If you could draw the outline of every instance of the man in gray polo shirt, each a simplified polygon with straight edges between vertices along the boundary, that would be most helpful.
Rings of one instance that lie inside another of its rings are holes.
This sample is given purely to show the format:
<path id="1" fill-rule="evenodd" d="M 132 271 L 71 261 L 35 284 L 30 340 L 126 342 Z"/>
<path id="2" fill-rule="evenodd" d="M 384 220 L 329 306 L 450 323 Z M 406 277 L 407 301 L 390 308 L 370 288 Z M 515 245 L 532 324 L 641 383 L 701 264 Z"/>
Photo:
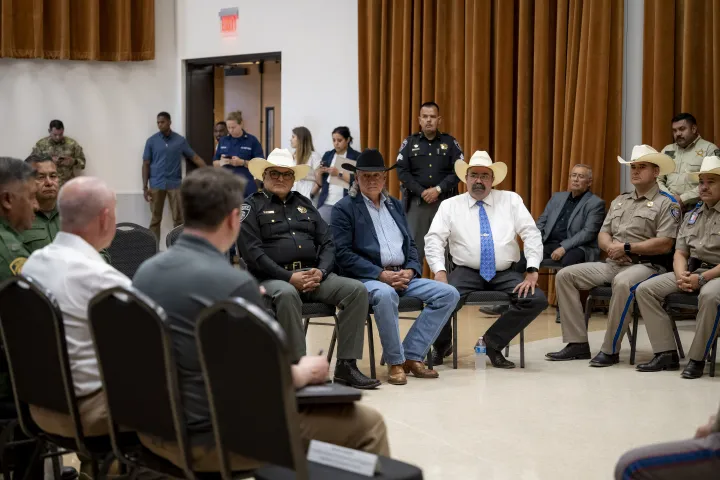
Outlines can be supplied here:
<path id="1" fill-rule="evenodd" d="M 181 200 L 185 221 L 184 233 L 169 250 L 145 262 L 137 272 L 132 285 L 158 303 L 168 315 L 179 369 L 180 388 L 192 446 L 191 456 L 197 471 L 219 471 L 218 455 L 214 447 L 210 412 L 194 335 L 196 317 L 207 304 L 233 297 L 241 297 L 263 307 L 259 284 L 251 275 L 229 265 L 223 254 L 236 241 L 240 228 L 240 213 L 245 185 L 245 179 L 223 169 L 198 169 L 186 177 L 181 186 Z M 306 445 L 313 439 L 388 456 L 389 452 L 386 429 L 382 416 L 375 410 L 355 404 L 300 407 L 300 431 Z M 329 366 L 324 356 L 305 357 L 291 368 L 295 388 L 326 382 Z M 141 434 L 142 443 L 155 453 L 180 466 L 181 458 L 177 445 Z M 254 468 L 258 462 L 233 454 L 230 461 L 233 471 Z"/>

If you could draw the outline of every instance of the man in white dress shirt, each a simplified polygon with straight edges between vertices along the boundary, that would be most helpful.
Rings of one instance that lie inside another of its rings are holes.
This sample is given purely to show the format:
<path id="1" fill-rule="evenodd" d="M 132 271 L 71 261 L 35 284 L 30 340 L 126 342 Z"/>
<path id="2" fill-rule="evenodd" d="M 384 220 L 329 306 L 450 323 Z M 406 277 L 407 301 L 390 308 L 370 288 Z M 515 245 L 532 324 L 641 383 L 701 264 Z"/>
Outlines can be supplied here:
<path id="1" fill-rule="evenodd" d="M 443 201 L 425 238 L 426 259 L 437 280 L 455 286 L 461 295 L 460 305 L 470 292 L 487 290 L 505 292 L 511 295 L 512 305 L 484 334 L 488 356 L 495 368 L 514 368 L 514 363 L 507 360 L 500 354 L 503 348 L 547 307 L 547 298 L 537 286 L 539 265 L 543 257 L 541 234 L 519 195 L 513 192 L 493 190 L 492 187 L 502 182 L 507 174 L 507 166 L 501 162 L 493 163 L 486 151 L 476 151 L 468 164 L 461 160 L 455 162 L 455 171 L 458 177 L 467 184 L 468 192 Z M 451 353 L 451 325 L 447 322 L 434 344 L 435 359 L 442 363 L 443 357 Z M 528 267 L 525 278 L 511 267 L 520 260 L 520 250 L 516 239 L 518 235 L 522 238 Z M 447 275 L 446 249 L 448 245 L 454 269 Z"/>
<path id="2" fill-rule="evenodd" d="M 64 185 L 59 194 L 58 203 L 60 218 L 60 231 L 52 243 L 34 252 L 24 265 L 22 274 L 36 280 L 55 296 L 63 315 L 70 365 L 83 429 L 86 436 L 104 435 L 108 433 L 105 396 L 102 390 L 98 366 L 87 317 L 87 308 L 90 300 L 99 292 L 116 286 L 131 287 L 131 280 L 108 264 L 98 252 L 109 246 L 115 236 L 115 195 L 103 181 L 92 177 L 77 177 Z M 35 406 L 30 406 L 31 414 L 38 426 L 47 432 L 68 437 L 75 435 L 70 416 Z"/>

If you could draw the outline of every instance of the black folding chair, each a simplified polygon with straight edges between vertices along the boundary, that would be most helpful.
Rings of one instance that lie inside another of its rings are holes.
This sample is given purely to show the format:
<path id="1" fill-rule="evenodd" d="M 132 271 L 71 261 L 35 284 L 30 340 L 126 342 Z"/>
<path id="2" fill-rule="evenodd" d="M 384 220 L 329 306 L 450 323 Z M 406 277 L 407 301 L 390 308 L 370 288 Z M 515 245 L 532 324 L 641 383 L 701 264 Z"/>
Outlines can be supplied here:
<path id="1" fill-rule="evenodd" d="M 179 388 L 177 369 L 170 331 L 166 315 L 160 307 L 136 290 L 118 287 L 101 292 L 91 301 L 88 309 L 93 338 L 97 353 L 103 385 L 107 399 L 113 449 L 118 459 L 129 466 L 146 468 L 162 474 L 180 478 L 218 478 L 219 473 L 200 473 L 194 471 L 189 451 L 189 441 Z M 120 441 L 120 427 L 176 444 L 182 453 L 182 464 L 180 468 L 141 445 L 126 449 Z"/>
<path id="2" fill-rule="evenodd" d="M 331 362 L 336 344 L 337 336 L 337 325 L 338 319 L 336 313 L 336 306 L 322 303 L 307 303 L 303 302 L 302 307 L 302 315 L 305 335 L 306 337 L 310 325 L 315 325 L 330 326 L 334 328 L 330 345 L 327 352 L 327 358 L 328 362 Z M 326 318 L 331 316 L 334 320 L 334 323 L 320 322 L 311 322 L 311 319 L 320 318 Z"/>
<path id="3" fill-rule="evenodd" d="M 0 287 L 0 325 L 11 378 L 19 424 L 26 435 L 57 446 L 67 451 L 78 452 L 91 460 L 94 478 L 103 478 L 112 462 L 113 455 L 109 436 L 84 436 L 71 372 L 62 314 L 52 294 L 29 277 L 16 276 L 7 280 Z M 74 427 L 74 437 L 64 437 L 43 431 L 35 423 L 30 415 L 29 404 L 70 416 Z"/>
<path id="4" fill-rule="evenodd" d="M 668 295 L 665 299 L 664 306 L 670 316 L 672 322 L 673 330 L 680 357 L 685 359 L 684 351 L 677 327 L 675 317 L 672 313 L 672 309 L 691 310 L 698 310 L 699 292 L 690 293 L 684 292 L 679 292 Z M 716 334 L 708 360 L 710 364 L 709 371 L 710 377 L 714 377 L 717 357 L 718 338 Z"/>
<path id="5" fill-rule="evenodd" d="M 108 250 L 110 254 L 112 266 L 128 277 L 132 278 L 141 264 L 146 260 L 155 255 L 158 251 L 158 241 L 154 234 L 149 229 L 133 223 L 120 223 L 116 225 L 116 234 Z"/>
<path id="6" fill-rule="evenodd" d="M 169 248 L 174 245 L 177 240 L 182 233 L 184 229 L 184 225 L 179 225 L 171 230 L 166 236 L 166 247 Z"/>
<path id="7" fill-rule="evenodd" d="M 366 319 L 371 373 L 371 378 L 376 379 L 376 371 L 374 345 L 374 340 L 372 320 L 371 315 L 375 315 L 371 305 L 368 311 L 367 321 Z M 422 312 L 424 305 L 421 299 L 408 296 L 404 296 L 399 298 L 398 313 L 407 313 Z M 431 370 L 433 368 L 432 355 L 432 348 L 430 348 L 427 355 L 428 366 Z M 381 355 L 380 366 L 385 365 L 384 355 Z M 399 319 L 408 319 L 415 320 L 407 317 L 399 317 Z"/>
<path id="8" fill-rule="evenodd" d="M 216 443 L 221 459 L 223 478 L 229 480 L 233 477 L 229 467 L 228 453 L 232 452 L 273 465 L 255 470 L 255 478 L 259 480 L 298 479 L 328 479 L 337 480 L 366 478 L 355 474 L 307 461 L 301 443 L 297 405 L 290 367 L 290 356 L 285 334 L 280 325 L 259 308 L 240 298 L 218 303 L 202 312 L 196 327 L 196 339 L 210 402 Z M 379 456 L 381 471 L 374 479 L 422 479 L 422 472 L 416 467 Z M 239 381 L 237 375 L 239 368 L 245 372 L 243 380 Z M 245 369 L 249 361 L 259 368 Z"/>

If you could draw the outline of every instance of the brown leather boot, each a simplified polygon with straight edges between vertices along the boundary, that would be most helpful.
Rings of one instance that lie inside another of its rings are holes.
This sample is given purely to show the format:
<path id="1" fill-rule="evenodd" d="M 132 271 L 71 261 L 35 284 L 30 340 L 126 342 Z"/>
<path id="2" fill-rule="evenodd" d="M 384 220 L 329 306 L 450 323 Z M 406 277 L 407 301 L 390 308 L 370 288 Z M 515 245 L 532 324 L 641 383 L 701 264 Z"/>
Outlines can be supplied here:
<path id="1" fill-rule="evenodd" d="M 398 365 L 389 365 L 388 368 L 389 374 L 388 383 L 394 385 L 405 385 L 407 382 L 407 377 L 402 364 Z"/>
<path id="2" fill-rule="evenodd" d="M 418 361 L 406 360 L 403 367 L 405 373 L 412 373 L 415 377 L 420 378 L 438 378 L 439 374 L 434 370 L 426 368 L 423 362 Z"/>

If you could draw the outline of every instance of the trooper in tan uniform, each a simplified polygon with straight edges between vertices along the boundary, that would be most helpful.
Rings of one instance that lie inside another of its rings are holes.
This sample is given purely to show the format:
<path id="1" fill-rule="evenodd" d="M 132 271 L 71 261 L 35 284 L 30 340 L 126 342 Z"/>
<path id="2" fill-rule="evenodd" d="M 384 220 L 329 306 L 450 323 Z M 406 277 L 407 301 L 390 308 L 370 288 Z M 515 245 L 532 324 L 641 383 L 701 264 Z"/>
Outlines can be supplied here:
<path id="1" fill-rule="evenodd" d="M 608 261 L 579 264 L 564 268 L 556 275 L 556 287 L 561 315 L 563 340 L 569 344 L 558 352 L 547 353 L 546 358 L 556 361 L 591 358 L 587 331 L 580 299 L 580 290 L 586 290 L 611 282 L 613 292 L 608 315 L 608 327 L 600 353 L 591 360 L 590 366 L 603 367 L 612 365 L 619 362 L 619 351 L 623 336 L 626 332 L 635 285 L 665 270 L 663 266 L 672 247 L 681 214 L 678 205 L 670 195 L 660 191 L 656 181 L 657 176 L 673 170 L 672 159 L 645 145 L 633 147 L 631 160 L 626 162 L 618 156 L 619 163 L 632 165 L 631 179 L 636 191 L 622 194 L 613 201 L 598 236 L 599 247 L 608 254 Z"/>
<path id="2" fill-rule="evenodd" d="M 672 118 L 672 132 L 675 143 L 665 146 L 661 152 L 671 157 L 674 161 L 675 167 L 672 172 L 658 177 L 658 182 L 662 190 L 674 196 L 683 211 L 688 211 L 694 208 L 699 199 L 697 177 L 692 177 L 692 173 L 698 172 L 704 157 L 714 155 L 720 155 L 720 151 L 716 145 L 700 137 L 695 117 L 688 113 L 681 113 Z"/>
<path id="3" fill-rule="evenodd" d="M 674 256 L 674 271 L 653 278 L 639 285 L 636 292 L 638 305 L 646 326 L 655 356 L 649 363 L 639 364 L 637 370 L 647 372 L 679 369 L 679 360 L 670 319 L 661 304 L 667 295 L 678 292 L 699 292 L 696 332 L 689 354 L 690 360 L 682 374 L 683 378 L 700 378 L 703 374 L 705 359 L 718 332 L 720 293 L 720 228 L 720 157 L 712 156 L 704 159 L 699 174 L 692 174 L 699 182 L 699 192 L 701 201 L 696 208 L 686 214 L 679 233 Z"/>

